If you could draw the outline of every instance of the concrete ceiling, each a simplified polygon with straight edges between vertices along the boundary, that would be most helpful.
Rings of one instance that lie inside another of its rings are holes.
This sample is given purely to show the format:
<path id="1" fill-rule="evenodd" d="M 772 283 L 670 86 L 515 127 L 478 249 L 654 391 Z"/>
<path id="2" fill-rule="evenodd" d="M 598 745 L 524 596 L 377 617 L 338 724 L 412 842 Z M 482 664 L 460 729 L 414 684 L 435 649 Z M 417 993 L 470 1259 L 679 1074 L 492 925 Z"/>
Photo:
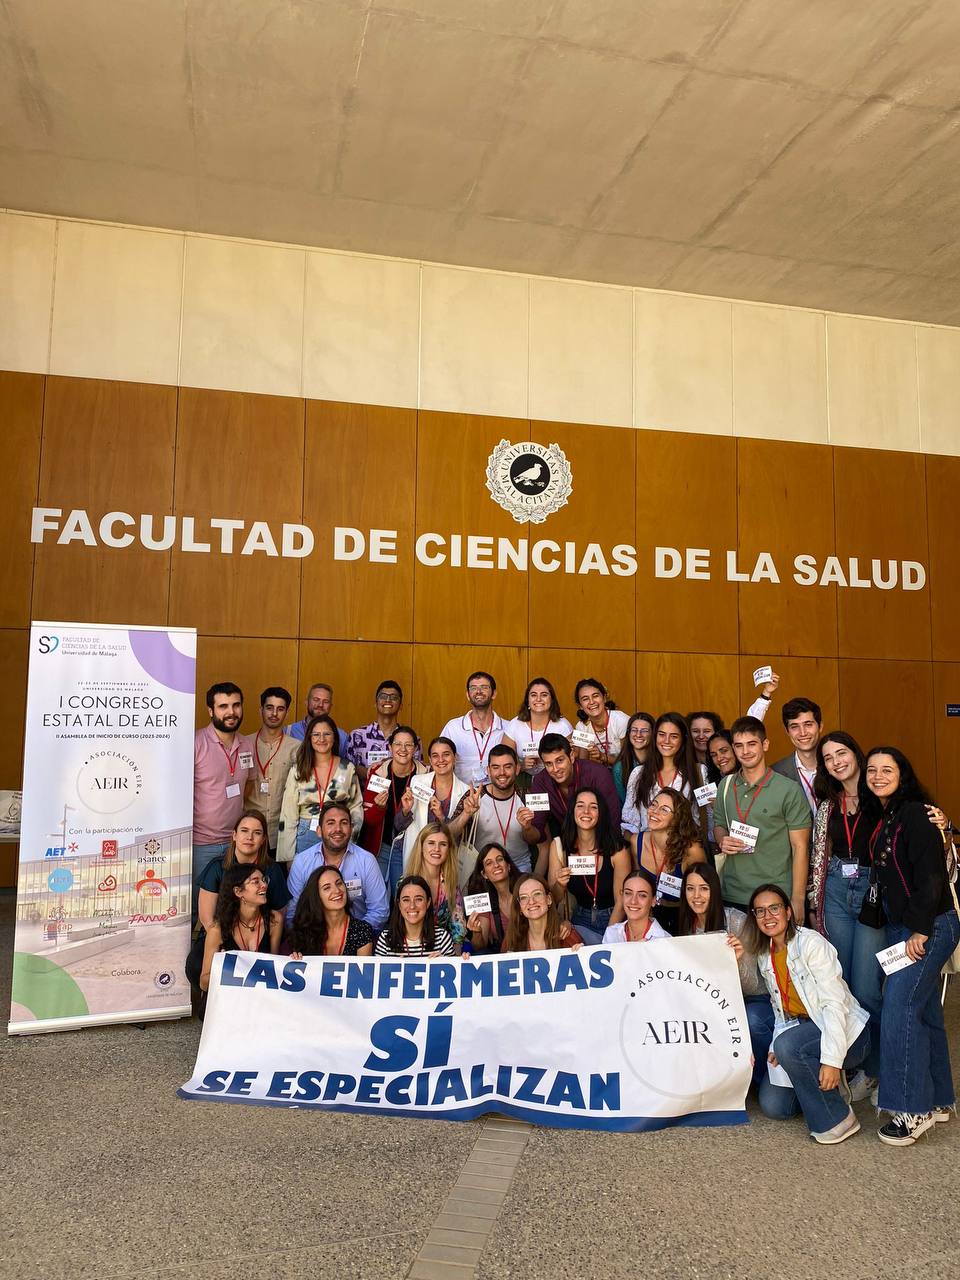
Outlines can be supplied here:
<path id="1" fill-rule="evenodd" d="M 13 208 L 955 324 L 960 322 L 960 5 L 954 0 L 495 0 L 0 0 L 0 205 Z"/>

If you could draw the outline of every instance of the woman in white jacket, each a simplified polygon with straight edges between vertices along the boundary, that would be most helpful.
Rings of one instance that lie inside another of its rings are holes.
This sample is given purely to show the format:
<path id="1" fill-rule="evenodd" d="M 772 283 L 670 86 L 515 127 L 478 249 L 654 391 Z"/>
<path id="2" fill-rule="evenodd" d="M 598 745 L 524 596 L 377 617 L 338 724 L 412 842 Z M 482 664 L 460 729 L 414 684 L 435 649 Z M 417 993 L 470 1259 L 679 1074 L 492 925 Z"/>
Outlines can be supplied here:
<path id="1" fill-rule="evenodd" d="M 758 1098 L 766 1116 L 782 1120 L 802 1112 L 814 1139 L 821 1144 L 837 1144 L 859 1131 L 860 1125 L 850 1105 L 844 1070 L 860 1066 L 869 1048 L 868 1014 L 853 997 L 843 979 L 836 949 L 816 931 L 795 925 L 789 897 L 778 885 L 766 884 L 754 890 L 742 936 L 742 949 L 756 956 L 759 969 L 770 993 L 775 1019 L 767 1078 L 761 1081 Z"/>

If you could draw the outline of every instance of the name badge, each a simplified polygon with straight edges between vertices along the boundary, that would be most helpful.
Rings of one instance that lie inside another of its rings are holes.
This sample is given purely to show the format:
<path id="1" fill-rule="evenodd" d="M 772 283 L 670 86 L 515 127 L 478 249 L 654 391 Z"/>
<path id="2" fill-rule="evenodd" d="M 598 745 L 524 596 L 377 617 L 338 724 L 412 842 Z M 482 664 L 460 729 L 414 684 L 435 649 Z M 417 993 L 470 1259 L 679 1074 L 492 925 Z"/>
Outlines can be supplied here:
<path id="1" fill-rule="evenodd" d="M 550 808 L 550 802 L 548 793 L 538 793 L 528 792 L 524 800 L 524 806 L 532 812 L 549 812 Z"/>
<path id="2" fill-rule="evenodd" d="M 253 754 L 250 752 L 241 752 L 239 755 L 239 763 L 242 768 L 253 768 L 254 764 Z"/>
<path id="3" fill-rule="evenodd" d="M 269 794 L 270 790 L 270 786 L 268 780 L 262 780 L 259 785 L 259 790 L 261 794 Z"/>
<path id="4" fill-rule="evenodd" d="M 367 763 L 371 767 L 391 758 L 389 750 L 381 748 L 370 748 L 367 752 Z"/>
<path id="5" fill-rule="evenodd" d="M 471 776 L 474 787 L 478 787 L 486 784 L 489 780 L 488 772 L 482 764 L 473 769 Z"/>
<path id="6" fill-rule="evenodd" d="M 383 775 L 373 773 L 368 776 L 367 783 L 368 789 L 374 793 L 384 793 L 389 791 L 391 787 L 391 782 L 389 778 Z"/>
<path id="7" fill-rule="evenodd" d="M 416 799 L 429 803 L 434 794 L 434 789 L 432 783 L 428 780 L 418 774 L 411 780 L 410 787 L 411 792 Z"/>
<path id="8" fill-rule="evenodd" d="M 768 665 L 759 667 L 753 671 L 753 677 L 754 685 L 759 686 L 770 681 L 772 677 L 772 667 Z"/>
<path id="9" fill-rule="evenodd" d="M 890 975 L 915 963 L 906 953 L 906 942 L 904 941 L 884 949 L 876 953 L 879 962 L 885 974 Z"/>
<path id="10" fill-rule="evenodd" d="M 760 828 L 740 821 L 733 821 L 728 834 L 744 843 L 745 847 L 741 852 L 754 852 L 760 833 Z"/>
<path id="11" fill-rule="evenodd" d="M 657 888 L 657 896 L 664 897 L 680 898 L 681 878 L 662 871 L 658 879 Z"/>
<path id="12" fill-rule="evenodd" d="M 225 794 L 227 798 L 235 798 L 240 796 L 241 792 L 241 786 L 237 783 L 227 784 L 225 788 Z"/>
<path id="13" fill-rule="evenodd" d="M 594 745 L 595 739 L 591 731 L 582 726 L 578 726 L 573 731 L 570 741 L 573 746 L 583 748 L 588 748 Z"/>
<path id="14" fill-rule="evenodd" d="M 466 894 L 463 899 L 465 914 L 468 916 L 479 913 L 485 913 L 490 911 L 490 899 L 488 893 Z"/>
<path id="15" fill-rule="evenodd" d="M 591 875 L 596 874 L 597 869 L 596 862 L 597 862 L 596 855 L 571 855 L 568 860 L 568 865 L 572 875 Z"/>
<path id="16" fill-rule="evenodd" d="M 349 900 L 352 901 L 361 895 L 362 891 L 362 881 L 359 879 L 350 879 L 345 882 L 345 886 L 347 891 Z"/>
<path id="17" fill-rule="evenodd" d="M 857 875 L 859 868 L 858 863 L 850 863 L 844 862 L 842 865 L 842 874 L 844 878 L 851 878 Z"/>
<path id="18" fill-rule="evenodd" d="M 711 803 L 716 798 L 717 792 L 717 786 L 713 783 L 707 783 L 700 787 L 695 789 L 694 794 L 698 806 L 705 806 Z"/>
<path id="19" fill-rule="evenodd" d="M 314 815 L 309 821 L 309 830 L 314 832 L 318 831 L 319 827 L 319 815 Z"/>

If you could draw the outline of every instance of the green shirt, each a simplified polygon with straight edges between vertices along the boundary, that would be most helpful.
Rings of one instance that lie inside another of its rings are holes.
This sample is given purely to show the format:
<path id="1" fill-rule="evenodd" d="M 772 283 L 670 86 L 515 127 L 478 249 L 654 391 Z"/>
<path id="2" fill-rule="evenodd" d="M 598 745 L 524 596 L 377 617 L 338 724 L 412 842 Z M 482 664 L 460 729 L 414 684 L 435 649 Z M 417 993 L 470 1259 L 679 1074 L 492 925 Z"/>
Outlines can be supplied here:
<path id="1" fill-rule="evenodd" d="M 746 783 L 740 771 L 721 780 L 714 804 L 714 825 L 722 827 L 729 833 L 733 822 L 742 821 L 760 829 L 755 851 L 727 856 L 720 874 L 724 900 L 738 904 L 747 904 L 754 889 L 765 883 L 776 883 L 790 896 L 792 892 L 792 851 L 789 838 L 790 830 L 810 830 L 812 818 L 810 806 L 799 784 L 770 769 L 754 786 Z"/>

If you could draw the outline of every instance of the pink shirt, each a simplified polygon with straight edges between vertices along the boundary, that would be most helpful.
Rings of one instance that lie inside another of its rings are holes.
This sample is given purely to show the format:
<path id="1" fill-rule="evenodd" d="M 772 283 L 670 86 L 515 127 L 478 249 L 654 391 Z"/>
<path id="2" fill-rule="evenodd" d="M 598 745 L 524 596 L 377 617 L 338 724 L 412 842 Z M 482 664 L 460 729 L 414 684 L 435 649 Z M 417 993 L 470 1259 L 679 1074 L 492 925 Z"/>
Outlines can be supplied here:
<path id="1" fill-rule="evenodd" d="M 194 816 L 193 843 L 199 845 L 228 842 L 244 806 L 244 793 L 247 782 L 256 773 L 252 739 L 238 734 L 229 753 L 210 724 L 195 733 L 194 762 Z M 227 795 L 228 789 L 235 794 Z"/>

